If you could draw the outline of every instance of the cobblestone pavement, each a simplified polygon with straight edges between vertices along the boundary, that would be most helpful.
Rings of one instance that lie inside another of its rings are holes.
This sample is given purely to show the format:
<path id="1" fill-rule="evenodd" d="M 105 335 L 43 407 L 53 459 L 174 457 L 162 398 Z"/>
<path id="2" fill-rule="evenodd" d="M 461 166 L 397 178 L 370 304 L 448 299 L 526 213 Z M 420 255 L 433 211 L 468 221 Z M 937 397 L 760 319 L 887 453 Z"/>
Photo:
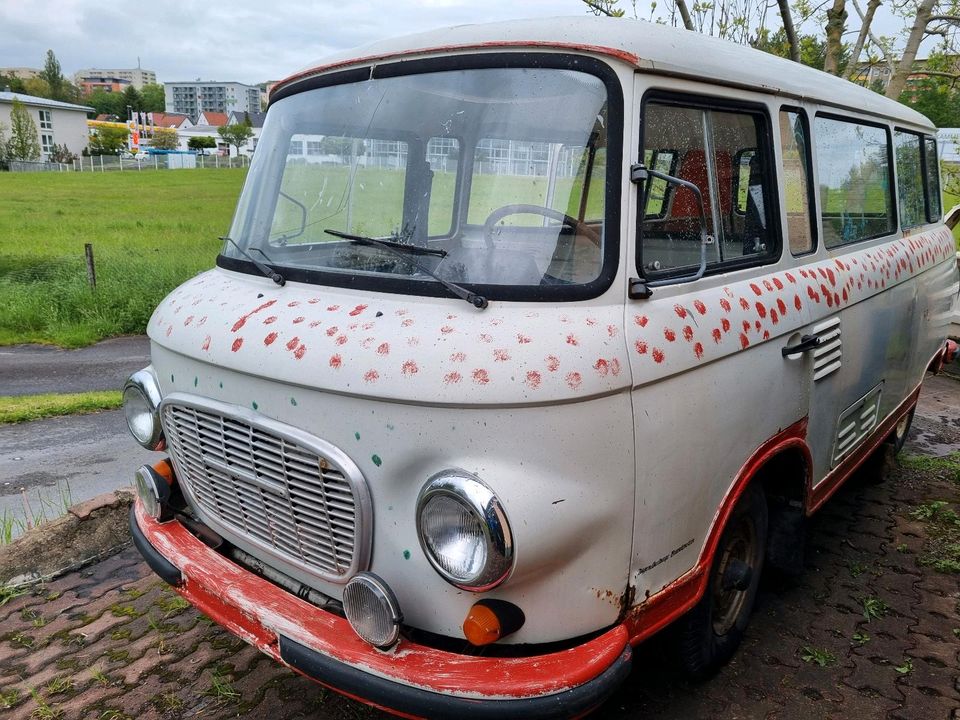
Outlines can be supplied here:
<path id="1" fill-rule="evenodd" d="M 960 718 L 960 565 L 960 525 L 951 511 L 960 512 L 960 385 L 939 378 L 924 393 L 925 413 L 918 413 L 902 465 L 879 486 L 851 480 L 813 521 L 807 543 L 807 568 L 798 585 L 763 589 L 746 640 L 732 661 L 713 679 L 698 685 L 687 684 L 662 666 L 662 638 L 638 648 L 632 676 L 598 714 L 602 718 L 879 718 L 925 720 Z M 198 614 L 147 569 L 132 548 L 82 571 L 73 573 L 0 605 L 0 720 L 159 718 L 379 718 L 383 715 L 292 674 Z"/>

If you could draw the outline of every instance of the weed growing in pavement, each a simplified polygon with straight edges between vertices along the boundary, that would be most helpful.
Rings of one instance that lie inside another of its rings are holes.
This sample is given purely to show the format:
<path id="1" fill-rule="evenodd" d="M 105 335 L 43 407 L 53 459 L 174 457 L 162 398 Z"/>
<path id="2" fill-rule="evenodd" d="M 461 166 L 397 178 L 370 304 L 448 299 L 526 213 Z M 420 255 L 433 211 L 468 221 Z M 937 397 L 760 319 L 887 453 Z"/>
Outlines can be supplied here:
<path id="1" fill-rule="evenodd" d="M 99 716 L 99 720 L 132 720 L 132 717 L 116 709 L 111 708 L 106 710 Z"/>
<path id="2" fill-rule="evenodd" d="M 21 632 L 19 632 L 11 637 L 10 641 L 12 644 L 21 646 L 25 648 L 34 648 L 34 638 Z"/>
<path id="3" fill-rule="evenodd" d="M 878 598 L 870 597 L 865 597 L 862 599 L 863 615 L 868 622 L 873 619 L 881 618 L 889 612 L 890 608 L 885 602 Z"/>
<path id="4" fill-rule="evenodd" d="M 186 599 L 178 595 L 174 595 L 176 596 L 157 599 L 154 604 L 166 612 L 165 618 L 177 614 L 192 606 Z"/>
<path id="5" fill-rule="evenodd" d="M 859 631 L 854 633 L 852 637 L 853 641 L 857 643 L 860 646 L 864 645 L 870 641 L 871 637 L 867 633 Z"/>
<path id="6" fill-rule="evenodd" d="M 122 662 L 128 660 L 129 656 L 129 651 L 118 649 L 108 651 L 107 655 L 109 659 L 113 662 Z"/>
<path id="7" fill-rule="evenodd" d="M 135 587 L 131 587 L 127 588 L 123 588 L 120 592 L 128 597 L 132 600 L 134 600 L 144 595 L 146 591 L 143 591 Z"/>
<path id="8" fill-rule="evenodd" d="M 211 679 L 211 686 L 206 694 L 210 695 L 220 702 L 237 701 L 242 697 L 219 672 L 214 672 Z"/>
<path id="9" fill-rule="evenodd" d="M 909 552 L 909 548 L 907 544 L 903 543 L 899 543 L 895 548 L 898 553 L 904 554 Z"/>
<path id="10" fill-rule="evenodd" d="M 98 667 L 91 670 L 91 676 L 93 680 L 97 683 L 102 686 L 107 686 L 110 684 L 110 680 L 108 676 Z"/>
<path id="11" fill-rule="evenodd" d="M 121 605 L 117 604 L 110 608 L 112 614 L 117 617 L 128 617 L 135 618 L 140 616 L 140 613 L 131 605 Z"/>
<path id="12" fill-rule="evenodd" d="M 37 705 L 30 715 L 30 720 L 57 720 L 63 717 L 63 711 L 62 709 L 48 703 L 37 693 L 35 689 L 30 688 L 30 693 Z"/>
<path id="13" fill-rule="evenodd" d="M 944 471 L 956 481 L 960 481 L 960 452 L 955 452 L 945 456 L 913 455 L 902 455 L 899 459 L 901 466 L 923 472 L 937 472 Z"/>
<path id="14" fill-rule="evenodd" d="M 150 701 L 161 713 L 173 713 L 182 711 L 185 707 L 185 703 L 180 697 L 173 693 L 167 693 L 163 694 L 158 694 L 153 696 Z"/>
<path id="15" fill-rule="evenodd" d="M 863 564 L 859 563 L 850 563 L 848 567 L 851 577 L 855 579 L 868 570 L 867 566 Z"/>
<path id="16" fill-rule="evenodd" d="M 62 643 L 67 646 L 83 647 L 86 643 L 86 636 L 81 633 L 68 633 L 62 637 Z"/>
<path id="17" fill-rule="evenodd" d="M 5 585 L 0 585 L 0 608 L 6 604 L 11 600 L 15 598 L 26 594 L 26 589 L 9 587 Z"/>
<path id="18" fill-rule="evenodd" d="M 812 648 L 808 646 L 804 646 L 801 650 L 801 658 L 804 662 L 816 664 L 821 667 L 826 667 L 836 662 L 836 656 L 828 650 L 819 648 Z"/>
<path id="19" fill-rule="evenodd" d="M 898 673 L 903 675 L 908 674 L 913 671 L 913 665 L 912 660 L 906 658 L 902 664 L 894 667 L 894 668 Z"/>
<path id="20" fill-rule="evenodd" d="M 20 701 L 20 691 L 16 688 L 11 688 L 7 690 L 0 691 L 0 709 L 9 709 L 15 706 Z"/>
<path id="21" fill-rule="evenodd" d="M 950 574 L 960 573 L 960 515 L 951 507 L 949 501 L 937 500 L 918 505 L 910 514 L 913 518 L 924 522 L 928 533 L 923 549 L 918 559 L 920 565 L 932 567 L 938 572 Z"/>
<path id="22" fill-rule="evenodd" d="M 74 687 L 74 682 L 69 676 L 57 676 L 48 683 L 46 687 L 47 692 L 51 695 L 72 691 Z"/>
<path id="23" fill-rule="evenodd" d="M 129 639 L 131 635 L 131 631 L 127 628 L 119 628 L 121 629 L 114 630 L 111 634 L 111 639 L 116 640 L 120 640 Z"/>

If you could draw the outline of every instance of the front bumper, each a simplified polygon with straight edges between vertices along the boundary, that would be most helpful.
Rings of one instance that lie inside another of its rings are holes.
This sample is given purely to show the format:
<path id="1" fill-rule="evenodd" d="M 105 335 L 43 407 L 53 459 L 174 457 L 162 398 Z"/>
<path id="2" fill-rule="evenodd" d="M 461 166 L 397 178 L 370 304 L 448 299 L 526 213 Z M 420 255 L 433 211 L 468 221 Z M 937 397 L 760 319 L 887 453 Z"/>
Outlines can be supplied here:
<path id="1" fill-rule="evenodd" d="M 152 569 L 206 615 L 263 652 L 304 675 L 350 697 L 403 716 L 437 718 L 580 717 L 600 705 L 629 674 L 633 655 L 624 624 L 576 647 L 544 655 L 506 658 L 463 656 L 403 640 L 390 652 L 381 652 L 362 641 L 343 618 L 313 606 L 252 573 L 208 547 L 175 520 L 161 524 L 144 514 L 139 499 L 131 510 L 131 530 L 135 544 Z"/>

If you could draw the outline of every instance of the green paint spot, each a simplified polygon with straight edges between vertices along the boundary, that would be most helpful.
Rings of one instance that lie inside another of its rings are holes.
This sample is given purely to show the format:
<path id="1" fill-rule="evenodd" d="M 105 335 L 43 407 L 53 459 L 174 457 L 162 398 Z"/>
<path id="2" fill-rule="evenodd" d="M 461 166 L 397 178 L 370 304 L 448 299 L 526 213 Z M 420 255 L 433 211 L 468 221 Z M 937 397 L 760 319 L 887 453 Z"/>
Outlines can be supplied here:
<path id="1" fill-rule="evenodd" d="M 360 439 L 360 434 L 359 432 L 355 432 L 355 438 L 358 442 Z"/>
<path id="2" fill-rule="evenodd" d="M 291 397 L 290 400 L 291 405 L 293 406 L 297 406 L 297 402 L 295 398 Z"/>
<path id="3" fill-rule="evenodd" d="M 252 408 L 255 410 L 259 409 L 257 408 L 259 407 L 257 402 L 253 400 L 252 404 Z"/>
<path id="4" fill-rule="evenodd" d="M 411 554 L 409 550 L 405 550 L 404 549 L 403 554 L 404 559 L 409 560 L 411 556 Z"/>
<path id="5" fill-rule="evenodd" d="M 199 377 L 195 376 L 194 381 L 194 387 L 197 387 L 198 385 L 198 378 Z"/>
<path id="6" fill-rule="evenodd" d="M 377 454 L 373 454 L 371 459 L 376 466 L 379 467 L 382 465 L 382 459 Z"/>

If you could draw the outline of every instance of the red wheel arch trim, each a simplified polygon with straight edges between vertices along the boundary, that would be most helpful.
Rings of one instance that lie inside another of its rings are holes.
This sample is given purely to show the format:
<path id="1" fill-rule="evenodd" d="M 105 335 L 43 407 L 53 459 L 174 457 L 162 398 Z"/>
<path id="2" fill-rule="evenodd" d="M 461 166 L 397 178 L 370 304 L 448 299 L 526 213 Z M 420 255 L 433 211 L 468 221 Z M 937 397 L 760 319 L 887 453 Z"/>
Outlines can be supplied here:
<path id="1" fill-rule="evenodd" d="M 739 471 L 717 510 L 699 558 L 693 568 L 646 601 L 632 609 L 625 620 L 631 643 L 635 645 L 662 629 L 692 608 L 700 599 L 705 591 L 714 554 L 727 521 L 741 495 L 763 466 L 780 453 L 791 450 L 799 450 L 806 460 L 806 484 L 809 488 L 812 459 L 806 440 L 808 420 L 804 418 L 775 434 L 756 449 Z"/>

